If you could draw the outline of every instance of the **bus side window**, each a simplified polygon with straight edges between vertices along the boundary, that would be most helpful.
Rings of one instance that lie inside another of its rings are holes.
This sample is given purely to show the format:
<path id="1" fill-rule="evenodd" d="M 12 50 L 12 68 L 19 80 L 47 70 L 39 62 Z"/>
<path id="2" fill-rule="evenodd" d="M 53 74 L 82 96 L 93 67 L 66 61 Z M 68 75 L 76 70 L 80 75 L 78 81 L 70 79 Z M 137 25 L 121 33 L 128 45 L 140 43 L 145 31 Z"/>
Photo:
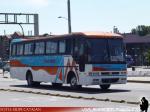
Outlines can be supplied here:
<path id="1" fill-rule="evenodd" d="M 57 46 L 57 41 L 49 41 L 47 42 L 46 43 L 46 54 L 52 54 L 57 53 L 57 49 L 58 45 Z"/>
<path id="2" fill-rule="evenodd" d="M 84 55 L 84 41 L 83 43 L 82 39 L 74 39 L 74 58 L 78 61 L 79 61 L 79 57 L 83 55 Z"/>
<path id="3" fill-rule="evenodd" d="M 17 55 L 23 55 L 23 44 L 17 44 Z"/>
<path id="4" fill-rule="evenodd" d="M 35 45 L 35 54 L 44 54 L 45 50 L 45 43 L 43 42 L 36 42 Z"/>
<path id="5" fill-rule="evenodd" d="M 66 39 L 66 54 L 73 54 L 73 43 L 72 39 Z"/>
<path id="6" fill-rule="evenodd" d="M 12 45 L 11 48 L 11 55 L 14 56 L 16 55 L 16 45 Z"/>
<path id="7" fill-rule="evenodd" d="M 34 52 L 34 43 L 27 43 L 29 44 L 25 44 L 25 48 L 24 53 L 26 55 L 32 55 Z"/>
<path id="8" fill-rule="evenodd" d="M 66 51 L 66 41 L 64 39 L 63 41 L 59 41 L 59 53 L 65 53 Z"/>

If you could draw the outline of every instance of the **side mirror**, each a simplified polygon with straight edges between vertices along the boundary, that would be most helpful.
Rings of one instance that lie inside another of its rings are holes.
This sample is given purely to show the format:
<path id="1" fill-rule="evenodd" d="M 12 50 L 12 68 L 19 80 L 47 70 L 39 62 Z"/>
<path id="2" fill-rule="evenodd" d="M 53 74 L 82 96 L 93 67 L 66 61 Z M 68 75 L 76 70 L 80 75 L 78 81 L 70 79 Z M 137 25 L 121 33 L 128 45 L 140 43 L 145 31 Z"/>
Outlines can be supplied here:
<path id="1" fill-rule="evenodd" d="M 79 57 L 79 68 L 80 72 L 84 72 L 85 70 L 85 56 L 83 55 Z"/>

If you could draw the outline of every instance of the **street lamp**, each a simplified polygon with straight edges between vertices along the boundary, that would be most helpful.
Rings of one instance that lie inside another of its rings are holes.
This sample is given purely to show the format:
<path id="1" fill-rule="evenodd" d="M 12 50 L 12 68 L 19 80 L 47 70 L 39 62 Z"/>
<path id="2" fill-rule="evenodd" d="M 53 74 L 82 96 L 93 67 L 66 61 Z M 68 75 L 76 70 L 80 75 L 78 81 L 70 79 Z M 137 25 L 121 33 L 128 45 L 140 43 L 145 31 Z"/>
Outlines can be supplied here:
<path id="1" fill-rule="evenodd" d="M 6 23 L 9 24 L 18 24 L 20 27 L 21 28 L 23 37 L 24 37 L 24 30 L 21 24 L 22 23 L 11 22 Z M 1 22 L 6 22 L 4 21 L 0 21 Z"/>
<path id="2" fill-rule="evenodd" d="M 70 4 L 70 0 L 67 1 L 68 11 L 68 18 L 60 16 L 57 18 L 62 18 L 68 21 L 68 33 L 71 33 L 72 32 L 71 27 L 71 15 Z"/>
<path id="3" fill-rule="evenodd" d="M 68 18 L 61 16 L 60 16 L 57 18 L 63 19 L 68 21 L 68 33 L 71 33 L 71 26 Z"/>
<path id="4" fill-rule="evenodd" d="M 21 24 L 22 23 L 18 23 L 21 28 L 23 36 L 24 38 L 24 30 Z"/>
<path id="5" fill-rule="evenodd" d="M 64 19 L 68 21 L 68 18 L 60 16 L 57 18 L 61 18 Z"/>

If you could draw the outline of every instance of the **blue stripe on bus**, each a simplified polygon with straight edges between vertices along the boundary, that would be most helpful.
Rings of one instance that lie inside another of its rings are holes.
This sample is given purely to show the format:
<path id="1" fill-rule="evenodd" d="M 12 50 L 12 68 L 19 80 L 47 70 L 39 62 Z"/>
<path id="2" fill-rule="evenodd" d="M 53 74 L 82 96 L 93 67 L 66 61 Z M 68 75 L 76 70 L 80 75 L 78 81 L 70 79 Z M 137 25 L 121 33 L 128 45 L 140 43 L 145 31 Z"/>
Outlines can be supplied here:
<path id="1" fill-rule="evenodd" d="M 22 64 L 24 64 L 28 66 L 64 66 L 64 57 L 62 56 L 26 56 L 22 57 L 15 57 L 15 60 L 19 60 Z M 12 59 L 13 61 L 13 58 Z"/>

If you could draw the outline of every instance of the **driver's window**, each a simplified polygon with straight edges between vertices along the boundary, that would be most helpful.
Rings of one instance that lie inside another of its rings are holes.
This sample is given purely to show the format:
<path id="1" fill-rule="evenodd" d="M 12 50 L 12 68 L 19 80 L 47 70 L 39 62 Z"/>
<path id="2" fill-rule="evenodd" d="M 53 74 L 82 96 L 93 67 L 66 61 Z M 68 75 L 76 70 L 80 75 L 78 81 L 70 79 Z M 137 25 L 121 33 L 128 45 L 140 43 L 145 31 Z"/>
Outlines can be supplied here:
<path id="1" fill-rule="evenodd" d="M 78 60 L 80 55 L 81 57 L 84 53 L 84 42 L 80 39 L 74 39 L 74 55 L 77 60 Z"/>

